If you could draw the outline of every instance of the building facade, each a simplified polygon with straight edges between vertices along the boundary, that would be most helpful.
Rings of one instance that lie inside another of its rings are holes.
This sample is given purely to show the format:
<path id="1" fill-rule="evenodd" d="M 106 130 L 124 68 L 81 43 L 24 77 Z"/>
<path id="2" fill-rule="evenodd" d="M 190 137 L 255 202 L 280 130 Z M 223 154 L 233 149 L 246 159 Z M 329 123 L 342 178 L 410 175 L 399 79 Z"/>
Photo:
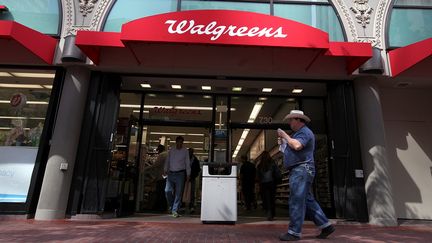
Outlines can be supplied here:
<path id="1" fill-rule="evenodd" d="M 432 115 L 427 108 L 431 103 L 432 26 L 432 2 L 419 0 L 292 0 L 210 1 L 188 0 L 143 1 L 121 0 L 62 0 L 18 1 L 0 0 L 0 181 L 0 213 L 5 214 L 23 214 L 36 219 L 59 219 L 80 214 L 102 214 L 108 212 L 124 215 L 149 208 L 152 203 L 151 175 L 155 145 L 163 144 L 170 148 L 172 136 L 183 135 L 202 161 L 217 162 L 235 162 L 241 154 L 247 154 L 251 160 L 258 160 L 261 152 L 268 149 L 279 160 L 275 147 L 275 130 L 280 127 L 288 129 L 281 119 L 292 109 L 303 109 L 313 120 L 310 125 L 317 136 L 317 163 L 318 173 L 314 189 L 316 197 L 331 217 L 368 222 L 381 225 L 396 225 L 398 219 L 432 219 L 432 194 L 428 188 L 432 185 Z M 284 202 L 287 189 L 281 185 L 279 199 Z"/>

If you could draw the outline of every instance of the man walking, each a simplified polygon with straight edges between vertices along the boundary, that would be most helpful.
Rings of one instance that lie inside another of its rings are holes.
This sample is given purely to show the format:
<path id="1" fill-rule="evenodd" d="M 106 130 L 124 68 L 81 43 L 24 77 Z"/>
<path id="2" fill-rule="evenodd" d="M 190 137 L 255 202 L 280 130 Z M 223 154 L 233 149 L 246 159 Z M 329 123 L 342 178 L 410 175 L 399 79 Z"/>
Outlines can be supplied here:
<path id="1" fill-rule="evenodd" d="M 334 225 L 333 227 L 319 205 L 311 193 L 311 188 L 315 174 L 314 156 L 313 155 L 315 147 L 315 137 L 313 133 L 304 123 L 310 122 L 310 118 L 303 113 L 303 111 L 297 110 L 292 110 L 285 118 L 294 132 L 295 133 L 291 136 L 279 128 L 277 132 L 279 137 L 287 141 L 287 145 L 284 151 L 284 166 L 290 171 L 289 176 L 290 195 L 289 200 L 289 206 L 290 222 L 288 232 L 279 237 L 281 241 L 295 241 L 300 239 L 302 226 L 306 215 L 312 219 L 315 224 L 321 229 L 321 233 L 316 238 L 325 238 L 335 231 Z"/>
<path id="2" fill-rule="evenodd" d="M 167 157 L 165 161 L 164 171 L 167 176 L 167 178 L 165 190 L 167 201 L 172 213 L 172 216 L 176 218 L 179 217 L 178 211 L 181 205 L 183 191 L 185 180 L 188 181 L 191 172 L 189 156 L 189 153 L 186 148 L 183 148 L 184 137 L 178 136 L 176 139 L 176 147 L 170 150 Z"/>

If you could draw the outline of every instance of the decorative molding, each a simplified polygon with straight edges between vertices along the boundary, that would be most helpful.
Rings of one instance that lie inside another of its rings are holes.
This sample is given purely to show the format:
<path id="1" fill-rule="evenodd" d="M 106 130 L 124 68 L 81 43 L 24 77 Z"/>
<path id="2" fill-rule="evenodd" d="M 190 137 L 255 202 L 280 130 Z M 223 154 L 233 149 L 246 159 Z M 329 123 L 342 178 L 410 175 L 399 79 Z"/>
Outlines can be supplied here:
<path id="1" fill-rule="evenodd" d="M 79 7 L 80 11 L 84 17 L 88 16 L 86 15 L 92 12 L 95 7 L 95 6 L 98 1 L 99 0 L 79 0 Z"/>
<path id="2" fill-rule="evenodd" d="M 98 5 L 96 10 L 93 16 L 91 21 L 90 26 L 92 30 L 100 30 L 100 29 L 102 25 L 103 16 L 104 16 L 109 13 L 105 13 L 109 10 L 109 5 L 114 3 L 116 1 L 108 0 L 101 0 Z"/>
<path id="3" fill-rule="evenodd" d="M 384 49 L 383 42 L 385 43 L 386 42 L 382 39 L 386 36 L 384 32 L 385 32 L 385 28 L 382 28 L 385 26 L 386 20 L 386 15 L 389 11 L 389 6 L 390 0 L 380 0 L 379 4 L 378 4 L 374 22 L 374 35 L 376 39 L 376 44 L 375 46 L 379 48 Z"/>
<path id="4" fill-rule="evenodd" d="M 339 8 L 341 12 L 340 11 L 339 15 L 342 19 L 342 22 L 347 24 L 344 26 L 347 31 L 347 35 L 350 34 L 350 36 L 348 36 L 348 40 L 357 40 L 358 35 L 357 32 L 354 22 L 352 18 L 349 10 L 344 0 L 333 0 L 333 4 L 337 7 L 335 8 Z"/>
<path id="5" fill-rule="evenodd" d="M 74 23 L 75 16 L 74 13 L 74 5 L 73 0 L 62 0 L 63 12 L 63 36 L 66 36 L 70 34 L 70 29 Z"/>
<path id="6" fill-rule="evenodd" d="M 355 15 L 355 17 L 357 21 L 357 23 L 361 24 L 363 28 L 366 28 L 366 25 L 370 23 L 371 13 L 373 12 L 373 8 L 369 6 L 368 1 L 370 0 L 354 0 L 354 6 L 352 7 L 350 7 L 350 9 Z"/>

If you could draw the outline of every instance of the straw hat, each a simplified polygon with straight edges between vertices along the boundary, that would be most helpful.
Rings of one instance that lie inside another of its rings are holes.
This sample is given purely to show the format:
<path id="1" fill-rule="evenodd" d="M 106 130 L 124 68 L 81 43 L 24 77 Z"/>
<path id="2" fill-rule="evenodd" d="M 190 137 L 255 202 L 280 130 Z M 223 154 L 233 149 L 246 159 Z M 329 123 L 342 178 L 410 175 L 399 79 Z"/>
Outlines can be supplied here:
<path id="1" fill-rule="evenodd" d="M 306 122 L 310 122 L 311 120 L 308 116 L 304 115 L 304 112 L 300 110 L 291 110 L 289 114 L 284 118 L 284 121 L 288 119 L 295 118 L 299 118 L 305 120 Z"/>

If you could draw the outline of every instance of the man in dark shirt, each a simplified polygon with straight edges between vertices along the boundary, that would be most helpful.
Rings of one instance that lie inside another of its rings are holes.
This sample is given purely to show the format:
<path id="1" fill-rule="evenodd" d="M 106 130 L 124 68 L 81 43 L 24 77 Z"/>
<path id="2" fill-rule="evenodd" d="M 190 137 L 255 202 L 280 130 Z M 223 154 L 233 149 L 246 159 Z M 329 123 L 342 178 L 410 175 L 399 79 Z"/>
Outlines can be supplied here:
<path id="1" fill-rule="evenodd" d="M 198 176 L 201 170 L 200 167 L 200 163 L 198 159 L 194 154 L 194 149 L 192 148 L 188 148 L 189 152 L 191 167 L 190 181 L 191 185 L 191 192 L 189 205 L 189 209 L 191 213 L 193 213 L 195 209 L 195 195 L 196 179 Z"/>
<path id="2" fill-rule="evenodd" d="M 246 155 L 242 155 L 241 158 L 242 165 L 240 169 L 241 190 L 244 197 L 245 206 L 248 211 L 251 210 L 251 206 L 255 201 L 255 184 L 256 172 L 255 165 L 249 161 Z"/>

